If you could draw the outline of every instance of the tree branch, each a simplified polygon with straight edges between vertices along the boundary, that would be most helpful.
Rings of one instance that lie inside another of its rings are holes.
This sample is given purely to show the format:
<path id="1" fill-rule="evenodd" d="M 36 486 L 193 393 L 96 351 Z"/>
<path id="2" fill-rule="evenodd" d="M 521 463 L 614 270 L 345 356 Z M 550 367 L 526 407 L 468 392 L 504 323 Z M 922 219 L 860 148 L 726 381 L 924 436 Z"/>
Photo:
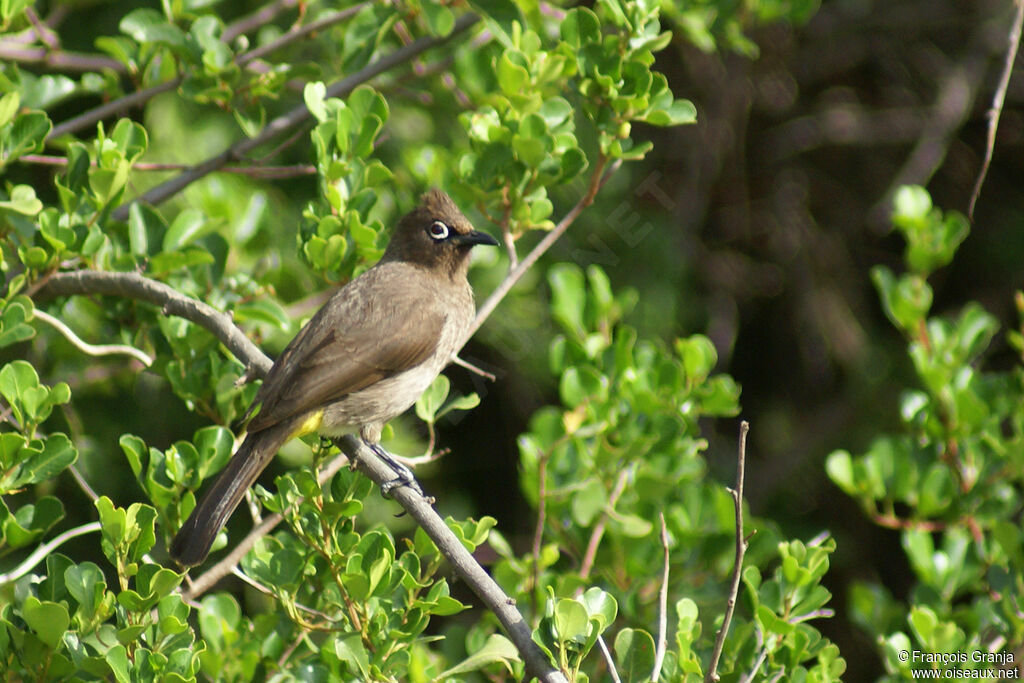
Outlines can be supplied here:
<path id="1" fill-rule="evenodd" d="M 744 556 L 748 543 L 743 531 L 743 493 L 745 473 L 746 441 L 750 423 L 742 420 L 740 427 L 737 467 L 736 488 L 729 491 L 734 500 L 736 524 L 735 543 L 736 548 L 735 559 L 723 622 L 717 634 L 709 666 L 704 679 L 704 683 L 715 683 L 720 680 L 717 668 L 734 611 L 739 590 Z"/>
<path id="2" fill-rule="evenodd" d="M 974 210 L 990 165 L 993 155 L 997 130 L 1009 83 L 1019 47 L 1024 20 L 1024 0 L 1016 0 L 1016 11 L 1013 23 L 1008 38 L 1008 47 L 1003 69 L 998 86 L 994 94 L 991 107 L 987 113 L 988 123 L 986 146 L 983 162 L 971 194 L 968 210 L 968 217 L 973 220 Z"/>
<path id="3" fill-rule="evenodd" d="M 170 80 L 119 98 L 76 116 L 55 126 L 47 137 L 47 140 L 54 140 L 66 134 L 72 133 L 92 125 L 101 120 L 140 105 L 159 94 L 174 89 L 185 79 L 182 75 Z"/>
<path id="4" fill-rule="evenodd" d="M 15 62 L 26 64 L 45 66 L 52 70 L 75 72 L 91 72 L 109 69 L 121 74 L 127 73 L 127 69 L 121 62 L 106 56 L 62 50 L 55 50 L 45 46 L 28 46 L 9 40 L 2 40 L 0 44 L 0 61 Z"/>
<path id="5" fill-rule="evenodd" d="M 175 315 L 199 324 L 215 335 L 233 355 L 261 376 L 268 371 L 272 363 L 252 341 L 235 326 L 230 315 L 223 313 L 204 303 L 181 294 L 171 287 L 133 272 L 107 272 L 83 270 L 52 274 L 34 294 L 30 293 L 34 298 L 45 299 L 58 296 L 99 294 L 119 296 L 142 300 L 160 306 L 164 315 Z"/>

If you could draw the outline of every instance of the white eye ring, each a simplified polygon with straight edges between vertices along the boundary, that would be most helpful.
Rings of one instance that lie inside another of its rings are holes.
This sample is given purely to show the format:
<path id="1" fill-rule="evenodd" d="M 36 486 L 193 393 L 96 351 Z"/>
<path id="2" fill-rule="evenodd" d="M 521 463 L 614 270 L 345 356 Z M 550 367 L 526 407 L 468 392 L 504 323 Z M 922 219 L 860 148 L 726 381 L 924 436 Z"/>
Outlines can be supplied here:
<path id="1" fill-rule="evenodd" d="M 427 231 L 430 237 L 436 241 L 441 241 L 447 238 L 450 232 L 449 227 L 444 223 L 440 221 L 434 221 L 429 227 Z"/>

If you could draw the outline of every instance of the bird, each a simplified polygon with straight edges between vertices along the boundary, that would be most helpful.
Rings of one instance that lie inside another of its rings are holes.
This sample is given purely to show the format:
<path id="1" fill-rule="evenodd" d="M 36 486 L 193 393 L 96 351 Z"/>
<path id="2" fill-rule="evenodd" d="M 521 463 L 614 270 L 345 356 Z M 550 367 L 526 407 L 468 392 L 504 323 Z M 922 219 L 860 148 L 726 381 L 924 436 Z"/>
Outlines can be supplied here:
<path id="1" fill-rule="evenodd" d="M 475 315 L 474 297 L 467 276 L 472 247 L 499 244 L 490 234 L 476 230 L 447 194 L 435 188 L 423 194 L 417 206 L 400 219 L 380 260 L 331 296 L 289 343 L 271 367 L 244 417 L 245 439 L 176 534 L 169 548 L 170 556 L 182 568 L 194 567 L 205 560 L 218 534 L 248 490 L 285 442 L 311 432 L 330 438 L 354 432 L 399 475 L 381 490 L 415 481 L 410 472 L 379 445 L 383 425 L 412 406 L 464 343 Z"/>

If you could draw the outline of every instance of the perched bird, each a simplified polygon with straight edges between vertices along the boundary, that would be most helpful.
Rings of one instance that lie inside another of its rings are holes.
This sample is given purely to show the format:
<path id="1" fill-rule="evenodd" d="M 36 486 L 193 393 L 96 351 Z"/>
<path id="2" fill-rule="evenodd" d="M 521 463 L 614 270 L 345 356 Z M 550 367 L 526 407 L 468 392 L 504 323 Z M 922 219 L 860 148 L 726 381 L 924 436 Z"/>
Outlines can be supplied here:
<path id="1" fill-rule="evenodd" d="M 380 261 L 335 293 L 290 342 L 266 376 L 245 416 L 254 415 L 247 425 L 247 437 L 174 538 L 170 548 L 171 557 L 182 567 L 196 566 L 205 559 L 217 535 L 252 484 L 287 440 L 313 432 L 330 438 L 358 430 L 360 437 L 397 471 L 397 485 L 413 481 L 408 469 L 394 461 L 378 443 L 383 425 L 409 408 L 442 370 L 464 340 L 476 312 L 467 275 L 471 248 L 476 245 L 498 245 L 492 236 L 475 230 L 447 194 L 435 189 L 424 194 L 419 205 L 400 220 Z"/>

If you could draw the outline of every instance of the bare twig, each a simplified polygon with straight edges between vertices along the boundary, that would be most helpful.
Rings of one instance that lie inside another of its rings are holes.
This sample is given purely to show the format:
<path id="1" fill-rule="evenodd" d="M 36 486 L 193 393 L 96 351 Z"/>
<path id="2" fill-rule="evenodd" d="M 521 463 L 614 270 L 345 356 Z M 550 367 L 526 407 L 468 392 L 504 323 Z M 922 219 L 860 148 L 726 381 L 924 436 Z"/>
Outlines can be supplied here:
<path id="1" fill-rule="evenodd" d="M 312 115 L 304 104 L 274 119 L 255 137 L 241 140 L 220 153 L 192 167 L 184 173 L 153 188 L 137 198 L 125 203 L 113 212 L 114 220 L 126 221 L 131 203 L 138 201 L 156 205 L 172 197 L 189 185 L 230 162 L 240 160 L 251 151 L 282 134 L 308 123 Z M 411 59 L 425 51 L 443 44 L 469 28 L 479 20 L 476 15 L 468 14 L 459 18 L 451 32 L 445 37 L 423 37 L 373 62 L 352 75 L 334 82 L 327 87 L 325 97 L 344 97 L 361 84 Z"/>
<path id="2" fill-rule="evenodd" d="M 736 524 L 735 541 L 735 559 L 723 622 L 717 634 L 710 662 L 704 679 L 705 683 L 714 683 L 720 679 L 717 669 L 735 607 L 739 590 L 744 556 L 747 546 L 747 542 L 743 528 L 743 492 L 745 472 L 746 442 L 749 426 L 749 422 L 741 421 L 740 428 L 737 467 L 736 488 L 728 490 L 734 500 Z"/>
<path id="3" fill-rule="evenodd" d="M 621 679 L 618 674 L 615 665 L 614 660 L 604 640 L 603 636 L 598 635 L 598 641 L 597 641 L 608 670 L 614 683 L 621 683 Z"/>
<path id="4" fill-rule="evenodd" d="M 276 0 L 226 26 L 221 35 L 221 40 L 226 43 L 230 43 L 236 38 L 268 23 L 284 10 L 297 6 L 299 0 Z"/>
<path id="5" fill-rule="evenodd" d="M 655 658 L 651 676 L 652 681 L 659 681 L 667 644 L 667 605 L 669 574 L 669 539 L 663 512 L 659 514 L 661 532 L 660 536 L 663 549 L 663 569 L 662 582 L 659 591 L 659 624 L 658 637 L 656 645 Z"/>
<path id="6" fill-rule="evenodd" d="M 89 499 L 94 503 L 99 499 L 98 495 L 90 485 L 75 465 L 70 465 L 69 470 L 76 482 Z"/>
<path id="7" fill-rule="evenodd" d="M 11 571 L 0 575 L 0 586 L 16 580 L 28 572 L 57 548 L 70 539 L 78 536 L 99 531 L 101 526 L 99 521 L 88 523 L 68 530 L 55 537 L 50 541 L 36 548 L 24 561 Z"/>
<path id="8" fill-rule="evenodd" d="M 138 360 L 146 367 L 152 365 L 153 359 L 143 351 L 127 345 L 93 345 L 82 340 L 77 334 L 61 321 L 41 310 L 37 309 L 33 311 L 33 316 L 53 327 L 77 348 L 84 353 L 91 356 L 120 355 L 128 355 Z"/>
<path id="9" fill-rule="evenodd" d="M 268 43 L 253 49 L 239 56 L 236 60 L 237 66 L 244 66 L 250 62 L 270 54 L 281 47 L 301 39 L 306 36 L 344 21 L 357 13 L 371 3 L 366 1 L 326 15 L 308 24 L 296 27 Z"/>
<path id="10" fill-rule="evenodd" d="M 633 473 L 632 468 L 628 467 L 620 471 L 615 484 L 609 496 L 607 504 L 599 520 L 595 525 L 588 542 L 579 570 L 579 574 L 582 579 L 588 578 L 595 562 L 597 552 L 609 519 L 613 512 L 616 504 L 624 491 L 629 479 Z"/>
<path id="11" fill-rule="evenodd" d="M 59 37 L 47 26 L 40 20 L 33 7 L 30 6 L 25 8 L 25 15 L 29 20 L 32 25 L 39 40 L 50 50 L 56 50 L 60 49 L 60 44 Z"/>
<path id="12" fill-rule="evenodd" d="M 71 133 L 93 125 L 101 120 L 140 105 L 159 94 L 176 88 L 184 79 L 182 75 L 168 81 L 124 96 L 83 113 L 55 126 L 51 131 L 47 139 L 54 140 L 65 134 Z"/>
<path id="13" fill-rule="evenodd" d="M 534 615 L 539 615 L 537 600 L 540 571 L 540 559 L 544 527 L 546 523 L 547 497 L 546 478 L 547 463 L 550 456 L 550 451 L 542 453 L 538 463 L 538 506 L 537 517 L 532 544 L 531 583 L 531 597 Z"/>
<path id="14" fill-rule="evenodd" d="M 464 368 L 482 377 L 491 381 L 496 381 L 496 376 L 489 372 L 462 358 L 461 358 L 456 354 L 451 357 L 451 363 Z"/>
<path id="15" fill-rule="evenodd" d="M 988 125 L 985 153 L 980 171 L 972 191 L 968 208 L 968 217 L 973 220 L 974 210 L 990 165 L 993 156 L 997 130 L 1015 60 L 1018 52 L 1024 20 L 1024 0 L 1016 0 L 1016 12 L 1008 37 L 1008 47 L 1003 69 L 998 86 L 993 96 L 992 105 L 987 113 Z"/>
<path id="16" fill-rule="evenodd" d="M 62 50 L 54 50 L 45 46 L 27 46 L 11 40 L 2 40 L 0 44 L 0 61 L 14 62 L 44 66 L 52 70 L 74 72 L 80 72 L 101 71 L 107 69 L 123 74 L 127 72 L 126 67 L 115 59 L 101 55 Z"/>
<path id="17" fill-rule="evenodd" d="M 316 174 L 316 168 L 311 164 L 298 164 L 286 166 L 232 165 L 224 166 L 220 171 L 224 173 L 231 173 L 265 179 L 276 179 L 287 178 Z M 190 168 L 189 164 L 179 163 L 149 162 L 139 162 L 132 165 L 133 170 L 144 172 L 155 172 L 180 171 Z M 66 167 L 68 163 L 67 157 L 48 155 L 29 154 L 18 157 L 18 162 L 50 166 Z M 92 160 L 89 164 L 94 167 L 98 166 L 98 161 Z"/>

